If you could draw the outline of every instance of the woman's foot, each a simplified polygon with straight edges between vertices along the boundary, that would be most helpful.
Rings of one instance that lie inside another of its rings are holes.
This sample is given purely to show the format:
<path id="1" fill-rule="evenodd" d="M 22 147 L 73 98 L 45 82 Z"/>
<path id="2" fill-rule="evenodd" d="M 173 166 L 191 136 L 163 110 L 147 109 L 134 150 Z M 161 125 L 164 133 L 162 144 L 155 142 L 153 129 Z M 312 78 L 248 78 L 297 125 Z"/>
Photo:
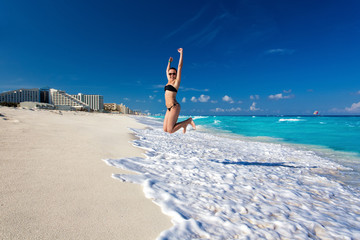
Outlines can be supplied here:
<path id="1" fill-rule="evenodd" d="M 183 128 L 183 133 L 185 134 L 186 133 L 186 129 L 187 125 L 184 127 Z"/>
<path id="2" fill-rule="evenodd" d="M 190 123 L 194 130 L 196 130 L 196 126 L 192 118 L 190 118 Z"/>
<path id="3" fill-rule="evenodd" d="M 183 127 L 183 133 L 185 134 L 186 133 L 186 129 L 188 124 L 192 124 L 190 125 L 192 126 L 194 130 L 196 130 L 196 126 L 192 118 L 190 118 L 186 121 L 189 123 L 185 124 L 187 125 Z"/>

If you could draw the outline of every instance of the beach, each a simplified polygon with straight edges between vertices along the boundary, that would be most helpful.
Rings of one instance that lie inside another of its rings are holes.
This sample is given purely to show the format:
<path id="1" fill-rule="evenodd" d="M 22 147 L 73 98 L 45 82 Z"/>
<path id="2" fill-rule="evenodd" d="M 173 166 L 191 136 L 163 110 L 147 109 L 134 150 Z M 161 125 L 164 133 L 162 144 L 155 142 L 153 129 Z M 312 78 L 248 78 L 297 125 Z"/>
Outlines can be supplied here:
<path id="1" fill-rule="evenodd" d="M 149 199 L 144 197 L 142 186 L 118 181 L 111 176 L 115 174 L 131 173 L 123 170 L 108 166 L 102 159 L 108 159 L 132 157 L 143 157 L 144 151 L 138 148 L 133 147 L 130 141 L 136 139 L 129 128 L 143 128 L 145 126 L 126 116 L 96 113 L 35 110 L 29 110 L 14 108 L 0 107 L 0 235 L 2 239 L 154 239 L 164 230 L 172 226 L 169 217 L 162 214 L 160 208 Z"/>
<path id="2" fill-rule="evenodd" d="M 1 175 L 0 180 L 0 235 L 2 239 L 207 239 L 215 240 L 230 239 L 360 239 L 360 191 L 358 183 L 358 170 L 350 167 L 358 162 L 345 161 L 329 149 L 325 151 L 312 146 L 291 143 L 275 139 L 260 137 L 249 138 L 207 128 L 212 124 L 226 126 L 226 118 L 195 116 L 194 120 L 198 124 L 196 132 L 189 126 L 185 135 L 180 131 L 173 134 L 165 133 L 162 128 L 162 119 L 150 117 L 131 117 L 120 115 L 80 112 L 33 110 L 0 107 L 0 128 Z M 312 118 L 265 118 L 261 121 L 275 121 L 278 130 L 282 124 L 314 124 Z M 322 126 L 328 126 L 334 119 L 315 120 Z M 246 120 L 250 126 L 256 125 L 257 119 L 249 116 Z M 359 123 L 357 119 L 347 119 L 344 123 L 352 122 L 349 127 Z M 245 126 L 244 118 L 236 118 L 242 120 L 240 126 Z"/>

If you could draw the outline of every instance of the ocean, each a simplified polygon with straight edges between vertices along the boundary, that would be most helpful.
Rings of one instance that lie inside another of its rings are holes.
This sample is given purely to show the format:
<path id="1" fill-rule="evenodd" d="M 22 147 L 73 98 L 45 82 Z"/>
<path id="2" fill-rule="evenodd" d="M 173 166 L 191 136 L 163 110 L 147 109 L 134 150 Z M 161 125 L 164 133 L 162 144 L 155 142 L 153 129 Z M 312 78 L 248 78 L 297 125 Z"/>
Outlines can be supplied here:
<path id="1" fill-rule="evenodd" d="M 314 145 L 322 146 L 328 148 L 338 151 L 345 151 L 360 157 L 360 116 L 204 116 L 199 117 L 195 117 L 197 124 L 210 130 L 250 137 L 268 137 L 290 143 Z"/>
<path id="2" fill-rule="evenodd" d="M 338 179 L 349 185 L 360 187 L 360 116 L 194 116 L 195 122 L 199 127 L 200 131 L 211 133 L 217 135 L 250 141 L 259 142 L 269 142 L 285 144 L 290 144 L 294 147 L 311 150 L 322 156 L 327 157 L 347 167 L 350 171 L 342 172 Z M 184 120 L 191 116 L 180 116 L 179 121 Z M 155 117 L 162 120 L 164 117 Z"/>
<path id="3" fill-rule="evenodd" d="M 133 145 L 146 150 L 145 158 L 105 159 L 106 164 L 132 171 L 137 174 L 114 174 L 113 177 L 119 180 L 142 185 L 145 196 L 161 207 L 162 212 L 171 217 L 173 227 L 162 232 L 157 239 L 356 239 L 360 239 L 360 159 L 360 117 L 259 116 L 194 116 L 194 120 L 197 125 L 196 132 L 189 125 L 186 135 L 181 130 L 171 135 L 162 131 L 162 117 L 139 117 L 135 119 L 149 127 L 142 129 L 131 129 L 139 139 L 133 141 Z M 187 118 L 183 115 L 179 120 Z"/>

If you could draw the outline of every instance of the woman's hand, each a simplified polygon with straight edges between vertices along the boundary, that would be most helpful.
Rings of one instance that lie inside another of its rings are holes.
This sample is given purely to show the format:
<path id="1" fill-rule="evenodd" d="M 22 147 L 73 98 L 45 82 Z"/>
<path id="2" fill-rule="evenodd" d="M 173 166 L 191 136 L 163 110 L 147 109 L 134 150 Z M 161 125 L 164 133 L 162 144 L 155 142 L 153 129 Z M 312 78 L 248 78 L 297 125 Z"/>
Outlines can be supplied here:
<path id="1" fill-rule="evenodd" d="M 171 56 L 169 59 L 169 62 L 172 62 L 173 60 L 173 58 Z"/>
<path id="2" fill-rule="evenodd" d="M 182 53 L 183 51 L 182 47 L 181 49 L 180 47 L 178 50 L 179 53 Z"/>

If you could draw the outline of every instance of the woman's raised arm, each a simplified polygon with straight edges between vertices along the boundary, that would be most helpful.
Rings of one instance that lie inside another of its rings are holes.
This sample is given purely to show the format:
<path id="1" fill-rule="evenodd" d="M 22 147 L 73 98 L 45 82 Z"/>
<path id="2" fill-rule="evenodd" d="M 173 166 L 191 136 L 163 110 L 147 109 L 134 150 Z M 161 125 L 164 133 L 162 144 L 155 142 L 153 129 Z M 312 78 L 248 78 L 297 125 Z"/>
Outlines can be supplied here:
<path id="1" fill-rule="evenodd" d="M 180 84 L 181 78 L 181 72 L 183 64 L 183 49 L 181 48 L 179 48 L 178 51 L 180 54 L 179 64 L 178 67 L 177 72 L 177 76 L 176 80 L 178 81 L 178 84 Z"/>
<path id="2" fill-rule="evenodd" d="M 168 63 L 166 71 L 167 78 L 168 76 L 168 75 L 171 65 L 171 61 L 172 63 L 173 59 L 174 58 L 170 57 Z"/>
<path id="3" fill-rule="evenodd" d="M 180 57 L 179 61 L 178 70 L 182 70 L 181 69 L 183 65 L 183 49 L 181 48 L 179 48 L 178 51 L 180 53 Z"/>

